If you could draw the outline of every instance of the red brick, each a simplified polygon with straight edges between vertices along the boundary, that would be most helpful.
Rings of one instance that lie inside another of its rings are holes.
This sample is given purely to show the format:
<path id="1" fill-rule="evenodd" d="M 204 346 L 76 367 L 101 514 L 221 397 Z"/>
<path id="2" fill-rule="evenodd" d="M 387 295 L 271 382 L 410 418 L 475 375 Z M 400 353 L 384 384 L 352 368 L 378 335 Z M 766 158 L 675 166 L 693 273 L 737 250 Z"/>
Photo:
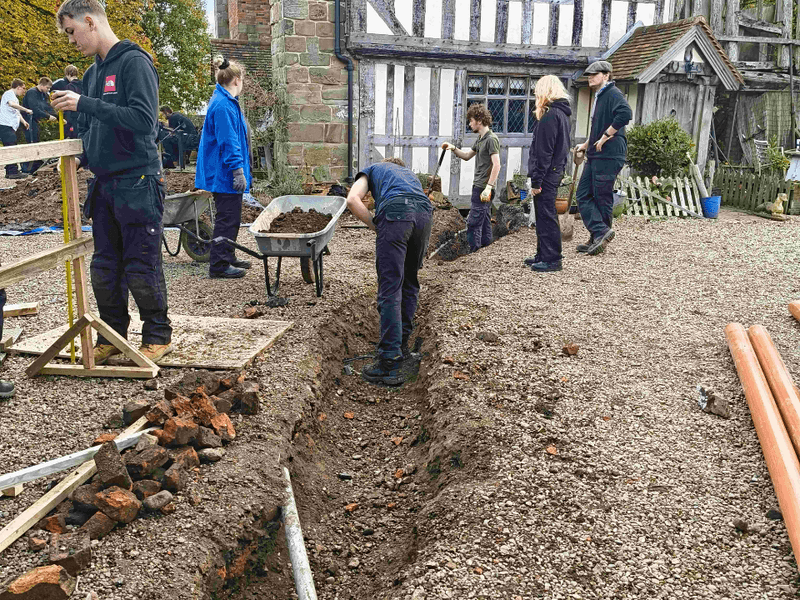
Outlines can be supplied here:
<path id="1" fill-rule="evenodd" d="M 99 436 L 93 440 L 93 445 L 101 445 L 109 441 L 113 440 L 117 437 L 117 433 L 106 433 Z"/>
<path id="2" fill-rule="evenodd" d="M 170 404 L 165 399 L 159 402 L 151 409 L 147 412 L 146 416 L 149 423 L 154 423 L 162 426 L 170 417 L 174 415 L 174 412 Z"/>
<path id="3" fill-rule="evenodd" d="M 101 512 L 96 512 L 81 528 L 81 530 L 86 531 L 92 540 L 100 539 L 112 531 L 117 524 L 118 523 Z"/>
<path id="4" fill-rule="evenodd" d="M 309 15 L 309 19 L 313 21 L 326 21 L 328 18 L 328 10 L 327 3 L 319 3 L 321 2 L 313 3 L 309 2 L 309 8 L 308 6 Z"/>
<path id="5" fill-rule="evenodd" d="M 312 36 L 316 35 L 316 24 L 313 22 L 305 20 L 299 20 L 294 23 L 295 31 L 296 35 L 308 36 Z"/>
<path id="6" fill-rule="evenodd" d="M 37 524 L 37 528 L 46 530 L 52 533 L 66 533 L 67 529 L 66 528 L 65 516 L 62 514 L 57 514 L 52 516 L 41 519 Z"/>
<path id="7" fill-rule="evenodd" d="M 208 427 L 212 419 L 217 413 L 216 407 L 210 397 L 200 388 L 189 398 L 182 396 L 178 396 L 172 400 L 172 405 L 177 415 L 181 417 L 193 417 L 195 421 Z"/>
<path id="8" fill-rule="evenodd" d="M 101 491 L 103 486 L 98 482 L 93 481 L 92 483 L 80 486 L 74 490 L 71 496 L 72 501 L 75 508 L 83 512 L 92 512 L 97 510 L 96 501 L 96 494 Z"/>
<path id="9" fill-rule="evenodd" d="M 57 565 L 47 565 L 49 566 L 38 567 L 26 573 L 11 583 L 0 596 L 4 600 L 35 598 L 51 600 L 66 600 L 72 595 L 75 589 L 77 582 L 64 568 Z"/>
<path id="10" fill-rule="evenodd" d="M 319 142 L 322 138 L 324 134 L 323 124 L 313 124 L 289 123 L 287 127 L 290 141 L 295 142 Z"/>
<path id="11" fill-rule="evenodd" d="M 148 412 L 151 404 L 143 400 L 135 400 L 125 404 L 123 407 L 123 424 L 127 426 L 131 425 Z"/>
<path id="12" fill-rule="evenodd" d="M 287 70 L 286 75 L 287 83 L 305 83 L 309 82 L 308 67 L 299 67 Z"/>
<path id="13" fill-rule="evenodd" d="M 202 449 L 205 448 L 217 448 L 222 446 L 222 439 L 210 429 L 203 427 L 199 427 L 197 436 L 193 442 L 195 446 Z"/>
<path id="14" fill-rule="evenodd" d="M 141 507 L 141 503 L 132 492 L 116 487 L 112 487 L 100 492 L 96 495 L 98 508 L 111 519 L 124 523 L 129 523 L 135 519 Z"/>
<path id="15" fill-rule="evenodd" d="M 333 52 L 335 47 L 335 38 L 331 37 L 319 37 L 319 47 L 320 51 Z"/>
<path id="16" fill-rule="evenodd" d="M 336 144 L 345 142 L 346 125 L 342 124 L 325 124 L 325 134 L 324 141 L 327 143 L 334 143 Z"/>
<path id="17" fill-rule="evenodd" d="M 161 442 L 166 445 L 168 444 L 185 445 L 189 443 L 196 435 L 198 430 L 198 424 L 190 417 L 171 417 L 164 423 L 163 433 L 160 437 Z"/>
<path id="18" fill-rule="evenodd" d="M 254 415 L 260 412 L 259 384 L 255 382 L 245 382 L 239 388 L 236 395 L 237 402 L 235 405 L 238 412 L 249 415 Z"/>

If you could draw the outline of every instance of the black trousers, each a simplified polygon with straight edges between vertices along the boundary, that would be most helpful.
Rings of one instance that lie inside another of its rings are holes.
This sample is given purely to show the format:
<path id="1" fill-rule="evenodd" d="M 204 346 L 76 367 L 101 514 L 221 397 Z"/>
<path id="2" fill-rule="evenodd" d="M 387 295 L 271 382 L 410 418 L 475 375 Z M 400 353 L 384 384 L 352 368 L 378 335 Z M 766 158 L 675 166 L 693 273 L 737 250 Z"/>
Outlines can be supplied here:
<path id="1" fill-rule="evenodd" d="M 564 172 L 550 172 L 543 178 L 540 193 L 534 197 L 535 223 L 537 235 L 537 255 L 540 261 L 550 263 L 562 260 L 562 248 L 561 233 L 555 203 L 558 187 Z"/>
<path id="2" fill-rule="evenodd" d="M 163 206 L 165 194 L 163 181 L 159 175 L 95 180 L 90 187 L 87 203 L 93 222 L 94 251 L 90 268 L 93 291 L 97 302 L 100 318 L 126 339 L 130 318 L 128 311 L 128 292 L 133 295 L 143 323 L 142 344 L 166 344 L 170 342 L 172 330 L 167 313 L 167 292 L 162 263 L 161 245 Z M 108 344 L 100 335 L 97 343 Z"/>
<path id="3" fill-rule="evenodd" d="M 29 128 L 24 133 L 27 143 L 38 143 L 40 140 L 39 122 L 32 118 L 29 122 Z M 22 165 L 23 172 L 32 173 L 36 171 L 44 162 L 37 160 L 35 161 L 27 162 Z"/>
<path id="4" fill-rule="evenodd" d="M 221 236 L 236 241 L 241 223 L 242 193 L 214 193 L 214 197 L 216 209 L 213 239 Z M 212 244 L 211 249 L 209 270 L 210 274 L 218 274 L 225 271 L 236 259 L 233 247 L 225 243 L 220 244 Z"/>
<path id="5" fill-rule="evenodd" d="M 0 125 L 0 140 L 5 147 L 13 146 L 17 144 L 17 132 L 11 126 Z M 5 169 L 6 177 L 17 174 L 19 171 L 17 164 L 6 164 Z"/>

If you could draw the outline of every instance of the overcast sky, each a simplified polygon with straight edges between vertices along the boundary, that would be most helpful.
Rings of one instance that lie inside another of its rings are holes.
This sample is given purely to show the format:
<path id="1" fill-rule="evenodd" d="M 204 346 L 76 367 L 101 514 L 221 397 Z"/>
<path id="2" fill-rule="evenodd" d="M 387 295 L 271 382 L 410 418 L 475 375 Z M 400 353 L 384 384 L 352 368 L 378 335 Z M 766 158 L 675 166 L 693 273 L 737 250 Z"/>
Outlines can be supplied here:
<path id="1" fill-rule="evenodd" d="M 209 30 L 212 36 L 216 37 L 214 14 L 215 0 L 204 0 L 206 7 L 206 12 L 207 20 L 209 24 Z"/>

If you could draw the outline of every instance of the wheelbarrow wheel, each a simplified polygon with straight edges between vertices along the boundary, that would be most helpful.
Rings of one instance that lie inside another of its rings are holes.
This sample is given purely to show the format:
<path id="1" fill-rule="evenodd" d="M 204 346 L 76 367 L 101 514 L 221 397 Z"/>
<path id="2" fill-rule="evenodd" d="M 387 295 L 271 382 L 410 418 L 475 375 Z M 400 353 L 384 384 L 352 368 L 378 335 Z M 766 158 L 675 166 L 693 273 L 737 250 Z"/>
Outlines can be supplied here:
<path id="1" fill-rule="evenodd" d="M 213 230 L 209 225 L 201 221 L 199 223 L 199 232 L 196 231 L 195 222 L 191 221 L 183 225 L 200 238 L 204 240 L 209 240 L 209 243 L 201 242 L 191 237 L 184 231 L 181 232 L 180 241 L 187 254 L 195 261 L 206 263 L 210 261 L 210 256 L 211 246 L 210 241 L 213 235 Z"/>
<path id="2" fill-rule="evenodd" d="M 301 271 L 302 277 L 305 283 L 310 284 L 315 282 L 314 273 L 313 274 L 312 263 L 310 257 L 301 257 L 300 260 Z"/>

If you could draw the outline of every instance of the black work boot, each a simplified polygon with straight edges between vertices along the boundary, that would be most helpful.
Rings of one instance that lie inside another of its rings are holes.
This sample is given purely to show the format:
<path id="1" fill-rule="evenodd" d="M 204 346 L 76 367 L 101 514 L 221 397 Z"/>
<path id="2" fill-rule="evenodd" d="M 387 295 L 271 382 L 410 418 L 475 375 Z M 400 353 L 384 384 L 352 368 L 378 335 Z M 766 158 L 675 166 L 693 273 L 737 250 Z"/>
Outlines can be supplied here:
<path id="1" fill-rule="evenodd" d="M 402 384 L 405 380 L 401 372 L 402 359 L 390 359 L 378 358 L 372 365 L 365 367 L 362 371 L 362 377 L 367 381 L 371 383 L 381 383 L 391 386 L 397 386 Z"/>
<path id="2" fill-rule="evenodd" d="M 15 394 L 15 386 L 13 382 L 2 380 L 0 380 L 0 398 L 4 399 L 13 397 Z"/>
<path id="3" fill-rule="evenodd" d="M 581 244 L 577 245 L 576 250 L 579 253 L 587 253 L 589 249 L 592 245 L 594 240 L 593 241 L 593 237 L 589 237 L 591 238 L 585 244 Z"/>

